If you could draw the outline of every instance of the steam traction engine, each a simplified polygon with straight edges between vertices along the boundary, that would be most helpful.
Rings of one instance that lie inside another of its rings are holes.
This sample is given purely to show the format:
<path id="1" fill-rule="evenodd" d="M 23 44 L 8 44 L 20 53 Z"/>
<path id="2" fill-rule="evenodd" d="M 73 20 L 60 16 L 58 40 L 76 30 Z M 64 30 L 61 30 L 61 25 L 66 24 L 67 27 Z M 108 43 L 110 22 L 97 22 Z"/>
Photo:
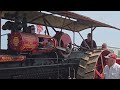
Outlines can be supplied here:
<path id="1" fill-rule="evenodd" d="M 102 79 L 103 69 L 106 63 L 105 60 L 104 56 L 105 56 L 109 53 L 111 53 L 107 50 L 97 49 L 90 49 L 86 49 L 80 46 L 77 46 L 73 39 L 73 45 L 69 35 L 63 32 L 62 33 L 62 28 L 73 32 L 73 37 L 75 37 L 74 33 L 77 32 L 82 38 L 84 40 L 79 31 L 83 30 L 84 29 L 91 28 L 91 35 L 92 33 L 96 27 L 108 27 L 120 30 L 120 29 L 114 27 L 97 21 L 91 19 L 77 14 L 65 11 L 50 11 L 52 14 L 46 14 L 42 12 L 32 11 L 1 11 L 0 13 L 2 18 L 4 19 L 8 19 L 10 21 L 5 22 L 5 23 L 2 27 L 3 30 L 10 30 L 11 32 L 8 36 L 8 49 L 6 50 L 0 50 L 0 78 L 3 79 L 11 79 L 9 78 L 16 79 L 38 79 L 36 78 L 43 79 L 76 79 L 74 78 L 81 79 Z M 27 23 L 36 24 L 41 24 L 45 25 L 47 34 L 43 35 L 35 33 L 35 29 L 34 25 L 28 26 L 27 27 Z M 54 30 L 56 34 L 52 37 L 49 35 L 49 32 L 47 26 L 50 26 Z M 65 18 L 61 17 L 58 17 L 54 15 L 53 14 L 59 14 L 57 15 L 65 16 Z M 56 31 L 54 27 L 61 28 L 61 31 Z"/>
<path id="2" fill-rule="evenodd" d="M 62 77 L 68 77 L 68 70 L 65 69 L 66 65 L 63 65 L 63 66 L 60 70 L 59 68 L 62 66 L 62 60 L 70 55 L 72 48 L 72 43 L 71 39 L 69 35 L 62 32 L 59 32 L 57 31 L 54 37 L 49 36 L 51 35 L 46 35 L 36 34 L 35 32 L 35 28 L 33 25 L 25 28 L 25 27 L 22 26 L 22 24 L 20 21 L 19 23 L 17 22 L 8 21 L 2 26 L 3 30 L 11 30 L 11 34 L 8 34 L 8 49 L 6 53 L 6 51 L 2 51 L 2 54 L 5 53 L 5 55 L 1 55 L 1 68 L 7 66 L 6 72 L 2 75 L 0 75 L 1 78 L 43 78 L 41 79 L 48 78 L 59 78 L 57 77 L 61 74 L 59 73 L 64 74 L 62 72 L 67 72 L 67 74 L 63 75 L 60 76 Z M 3 75 L 6 74 L 8 69 L 10 73 L 8 76 Z M 38 69 L 38 70 L 36 69 L 37 67 L 43 69 L 43 70 Z M 17 71 L 16 67 L 20 69 Z M 23 28 L 23 32 L 21 29 Z M 27 23 L 22 23 L 25 24 Z M 14 73 L 13 71 L 14 68 Z M 17 19 L 19 18 L 15 18 Z M 20 20 L 16 20 L 18 21 Z M 7 56 L 6 54 L 7 52 Z M 60 63 L 61 65 L 59 65 Z M 59 71 L 57 70 L 59 69 Z M 14 27 L 11 27 L 12 26 Z"/>

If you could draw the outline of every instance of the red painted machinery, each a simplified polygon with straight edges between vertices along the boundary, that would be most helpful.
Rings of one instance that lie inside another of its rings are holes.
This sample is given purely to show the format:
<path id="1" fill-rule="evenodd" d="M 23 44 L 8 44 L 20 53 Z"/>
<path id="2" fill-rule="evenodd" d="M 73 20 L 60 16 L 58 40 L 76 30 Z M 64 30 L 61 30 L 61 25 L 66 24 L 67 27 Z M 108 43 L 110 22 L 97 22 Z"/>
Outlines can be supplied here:
<path id="1" fill-rule="evenodd" d="M 60 55 L 64 57 L 68 57 L 69 56 L 71 51 L 72 45 L 71 39 L 69 35 L 62 32 L 57 32 L 55 36 L 53 37 L 52 37 L 48 35 L 44 35 L 32 34 L 28 33 L 14 32 L 15 33 L 11 33 L 9 36 L 9 46 L 11 50 L 22 53 L 23 52 L 31 52 L 33 54 L 42 53 L 46 53 L 54 51 L 57 49 L 59 49 L 58 51 Z"/>
<path id="2" fill-rule="evenodd" d="M 120 30 L 120 29 L 104 23 L 91 19 L 87 17 L 70 12 L 64 11 L 51 11 L 47 13 L 40 11 L 0 11 L 1 19 L 8 19 L 2 27 L 2 30 L 10 30 L 11 32 L 12 33 L 8 35 L 8 49 L 6 50 L 1 50 L 0 53 L 0 78 L 5 78 L 22 79 L 20 78 L 27 79 L 37 79 L 35 78 L 42 79 L 47 79 L 51 78 L 56 79 L 62 78 L 60 79 L 68 79 L 66 78 L 73 79 L 71 78 L 76 79 L 74 78 L 81 79 L 102 79 L 103 77 L 103 70 L 105 65 L 106 65 L 104 56 L 105 56 L 110 52 L 92 48 L 90 49 L 86 49 L 82 47 L 75 44 L 75 33 L 78 33 L 83 40 L 85 40 L 79 32 L 85 29 L 91 29 L 91 35 L 93 35 L 93 31 L 98 27 L 108 27 Z M 34 25 L 30 26 L 28 26 L 28 22 L 30 24 L 41 25 L 45 26 L 45 35 L 37 34 L 35 33 L 35 29 Z M 69 35 L 65 33 L 61 32 L 64 30 L 68 30 L 73 32 L 73 45 L 71 39 Z M 56 34 L 52 37 L 49 32 L 48 27 L 50 27 L 54 30 Z M 120 60 L 118 59 L 115 61 L 120 64 Z M 57 31 L 58 27 L 62 31 Z M 93 45 L 92 41 L 90 45 Z M 48 14 L 51 13 L 53 14 Z"/>
<path id="3" fill-rule="evenodd" d="M 72 49 L 72 42 L 70 36 L 68 34 L 61 32 L 57 32 L 55 36 L 54 37 L 57 41 L 58 42 L 58 46 L 56 48 L 61 50 L 58 51 L 60 55 L 64 57 L 68 57 L 71 53 Z"/>
<path id="4" fill-rule="evenodd" d="M 20 33 L 18 32 L 16 33 L 17 32 L 10 34 L 9 38 L 8 42 L 9 40 L 9 45 L 12 50 L 21 52 L 26 51 L 32 51 L 36 49 L 37 49 L 37 48 L 39 45 L 39 40 L 37 36 L 33 34 L 25 33 Z"/>
<path id="5" fill-rule="evenodd" d="M 26 57 L 22 55 L 17 56 L 7 55 L 0 55 L 0 62 L 19 62 L 17 61 L 22 62 L 26 60 Z"/>
<path id="6" fill-rule="evenodd" d="M 120 58 L 117 58 L 116 60 L 116 64 L 117 62 L 120 66 Z"/>

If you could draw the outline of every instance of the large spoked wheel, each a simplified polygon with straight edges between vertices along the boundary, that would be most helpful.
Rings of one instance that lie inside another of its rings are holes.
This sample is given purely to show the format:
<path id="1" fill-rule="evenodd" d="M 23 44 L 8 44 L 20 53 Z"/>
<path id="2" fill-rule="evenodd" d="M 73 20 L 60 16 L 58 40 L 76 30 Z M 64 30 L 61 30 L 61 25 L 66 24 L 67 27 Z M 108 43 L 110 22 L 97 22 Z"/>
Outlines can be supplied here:
<path id="1" fill-rule="evenodd" d="M 76 75 L 77 79 L 103 79 L 103 71 L 105 64 L 106 66 L 105 57 L 104 56 L 108 55 L 110 52 L 108 50 L 102 51 L 104 50 L 96 50 L 94 51 L 88 51 L 84 53 L 83 57 L 81 57 L 79 64 L 78 70 L 77 73 L 77 77 Z"/>
<path id="2" fill-rule="evenodd" d="M 58 42 L 58 46 L 65 49 L 67 51 L 58 50 L 59 55 L 66 58 L 67 57 L 71 54 L 72 48 L 72 42 L 70 36 L 68 34 L 61 32 L 57 32 L 55 36 L 53 37 L 56 38 Z"/>

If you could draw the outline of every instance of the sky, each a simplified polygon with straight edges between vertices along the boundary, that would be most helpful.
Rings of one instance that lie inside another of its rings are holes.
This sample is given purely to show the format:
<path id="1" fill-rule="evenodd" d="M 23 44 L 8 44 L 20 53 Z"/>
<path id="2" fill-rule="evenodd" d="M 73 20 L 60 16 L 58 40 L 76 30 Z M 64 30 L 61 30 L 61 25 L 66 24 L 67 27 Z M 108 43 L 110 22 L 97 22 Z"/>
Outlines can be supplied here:
<path id="1" fill-rule="evenodd" d="M 103 43 L 107 43 L 107 45 L 112 47 L 116 47 L 120 48 L 120 31 L 115 29 L 108 28 L 102 27 L 98 28 L 96 28 L 93 33 L 93 39 L 96 41 L 97 45 L 97 46 L 101 46 Z M 86 16 L 91 18 L 92 19 L 108 24 L 114 26 L 118 28 L 120 28 L 120 11 L 72 11 L 72 12 Z M 2 40 L 1 47 L 2 49 L 6 49 L 7 47 L 7 36 L 2 36 Z M 82 41 L 82 40 L 78 33 L 75 33 L 75 43 L 78 45 L 80 45 Z M 87 33 L 91 32 L 90 31 L 90 29 L 86 29 L 86 30 L 80 32 L 84 38 L 85 40 L 87 37 Z M 73 33 L 69 31 L 67 31 L 65 30 L 64 32 L 70 35 L 72 40 L 73 40 Z M 9 33 L 11 31 L 5 30 L 7 31 L 3 31 L 2 29 L 1 34 Z M 55 32 L 51 30 L 50 35 L 53 36 L 54 36 Z M 1 26 L 7 21 L 3 20 L 2 20 L 1 24 L 2 24 Z M 43 31 L 40 33 L 42 34 L 45 32 Z M 44 29 L 45 31 L 45 26 Z M 50 27 L 49 29 L 51 29 Z"/>
<path id="2" fill-rule="evenodd" d="M 107 46 L 116 47 L 120 48 L 120 39 L 119 41 L 120 37 L 120 31 L 115 29 L 107 28 L 99 27 L 101 28 L 96 28 L 94 32 L 93 33 L 93 38 L 96 42 L 99 47 L 100 45 L 101 47 L 102 43 L 106 43 L 109 45 Z M 107 24 L 120 28 L 120 11 L 73 11 L 76 13 L 87 16 L 95 20 L 100 21 Z M 89 30 L 82 31 L 81 34 L 82 34 L 85 39 L 87 34 L 89 31 L 90 33 L 90 28 Z"/>

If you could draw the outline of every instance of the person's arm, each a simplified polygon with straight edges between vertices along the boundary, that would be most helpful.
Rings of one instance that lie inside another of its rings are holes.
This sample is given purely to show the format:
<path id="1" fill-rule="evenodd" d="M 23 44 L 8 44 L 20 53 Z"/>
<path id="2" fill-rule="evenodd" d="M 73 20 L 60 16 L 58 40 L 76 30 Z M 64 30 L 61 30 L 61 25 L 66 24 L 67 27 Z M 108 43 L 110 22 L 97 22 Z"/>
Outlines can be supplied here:
<path id="1" fill-rule="evenodd" d="M 79 50 L 86 50 L 87 49 L 85 45 L 85 42 L 83 40 L 80 46 Z"/>
<path id="2" fill-rule="evenodd" d="M 82 41 L 81 46 L 84 47 L 85 47 L 84 41 Z"/>
<path id="3" fill-rule="evenodd" d="M 97 48 L 96 42 L 94 40 L 93 43 L 93 48 Z"/>

